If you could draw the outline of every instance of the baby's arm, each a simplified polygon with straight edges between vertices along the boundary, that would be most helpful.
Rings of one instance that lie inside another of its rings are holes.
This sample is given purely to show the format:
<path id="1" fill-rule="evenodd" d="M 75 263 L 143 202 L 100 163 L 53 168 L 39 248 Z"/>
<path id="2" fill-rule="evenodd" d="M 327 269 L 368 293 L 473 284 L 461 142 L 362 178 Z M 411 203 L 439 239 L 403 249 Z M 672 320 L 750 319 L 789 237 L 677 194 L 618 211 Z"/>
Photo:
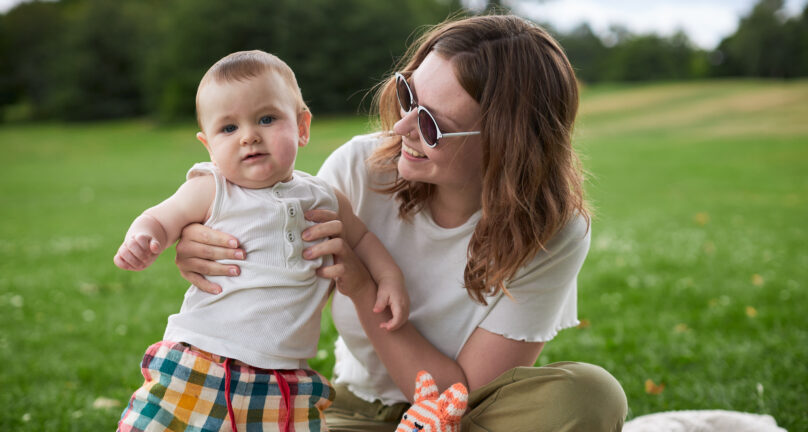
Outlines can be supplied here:
<path id="1" fill-rule="evenodd" d="M 185 182 L 174 195 L 157 205 L 148 209 L 135 219 L 127 232 L 123 243 L 114 257 L 114 263 L 122 269 L 140 271 L 151 265 L 163 250 L 172 244 L 179 238 L 181 230 L 187 225 L 194 222 L 203 222 L 207 219 L 215 193 L 215 185 L 213 176 L 205 175 L 192 178 Z"/>
<path id="2" fill-rule="evenodd" d="M 389 253 L 378 238 L 366 228 L 365 224 L 354 214 L 351 206 L 346 196 L 339 191 L 335 191 L 338 199 L 338 215 L 343 224 L 344 238 L 365 265 L 378 286 L 377 297 L 373 310 L 378 313 L 383 311 L 386 307 L 390 307 L 392 314 L 392 319 L 380 325 L 388 330 L 395 330 L 401 326 L 407 321 L 409 313 L 409 299 L 404 282 L 403 274 Z"/>

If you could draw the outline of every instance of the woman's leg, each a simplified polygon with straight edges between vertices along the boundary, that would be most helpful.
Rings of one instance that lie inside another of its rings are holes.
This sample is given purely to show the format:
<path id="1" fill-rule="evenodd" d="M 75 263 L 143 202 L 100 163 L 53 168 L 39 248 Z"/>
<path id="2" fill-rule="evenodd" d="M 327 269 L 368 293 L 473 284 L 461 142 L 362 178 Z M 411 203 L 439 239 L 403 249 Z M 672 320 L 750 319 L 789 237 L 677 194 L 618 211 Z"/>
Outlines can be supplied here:
<path id="1" fill-rule="evenodd" d="M 394 432 L 403 414 L 409 406 L 406 402 L 387 406 L 378 401 L 371 403 L 359 398 L 350 392 L 346 386 L 337 384 L 336 389 L 336 398 L 330 407 L 325 410 L 326 424 L 330 432 Z"/>
<path id="2" fill-rule="evenodd" d="M 627 404 L 625 394 L 618 381 L 602 368 L 587 363 L 561 362 L 539 367 L 522 367 L 513 369 L 503 374 L 487 385 L 472 392 L 469 397 L 469 409 L 463 418 L 461 428 L 462 432 L 503 431 L 519 432 L 524 431 L 554 431 L 558 432 L 575 431 L 621 431 L 627 411 Z"/>

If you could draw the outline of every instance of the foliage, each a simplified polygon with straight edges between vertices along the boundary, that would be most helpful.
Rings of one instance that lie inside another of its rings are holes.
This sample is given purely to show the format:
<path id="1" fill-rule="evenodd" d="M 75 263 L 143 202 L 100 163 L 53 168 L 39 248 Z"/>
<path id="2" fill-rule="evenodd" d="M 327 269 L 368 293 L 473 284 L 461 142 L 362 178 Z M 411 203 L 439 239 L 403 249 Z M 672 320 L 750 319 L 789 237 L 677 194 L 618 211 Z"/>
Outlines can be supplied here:
<path id="1" fill-rule="evenodd" d="M 58 73 L 58 63 L 52 62 L 52 54 L 58 51 L 65 19 L 58 9 L 52 4 L 34 2 L 21 4 L 0 18 L 0 69 L 2 78 L 0 90 L 3 104 L 17 103 L 26 104 L 36 110 L 31 114 L 34 118 L 56 116 L 49 111 L 50 100 L 57 98 L 58 88 L 52 84 Z"/>
<path id="2" fill-rule="evenodd" d="M 0 73 L 0 105 L 29 104 L 33 110 L 31 117 L 77 120 L 130 117 L 150 113 L 163 120 L 191 117 L 194 112 L 194 97 L 199 80 L 209 66 L 228 53 L 239 50 L 260 49 L 274 53 L 288 62 L 296 72 L 305 97 L 314 113 L 357 111 L 361 100 L 356 94 L 372 87 L 388 72 L 394 58 L 403 53 L 408 36 L 420 25 L 439 22 L 460 6 L 457 1 L 415 0 L 384 2 L 369 0 L 311 0 L 304 2 L 289 0 L 236 0 L 225 2 L 214 0 L 120 0 L 113 2 L 101 0 L 64 0 L 60 2 L 34 2 L 21 4 L 0 18 Z"/>
<path id="3" fill-rule="evenodd" d="M 261 49 L 277 54 L 295 70 L 304 95 L 315 115 L 363 111 L 368 107 L 367 93 L 386 75 L 413 36 L 425 27 L 449 17 L 471 13 L 462 9 L 460 0 L 404 0 L 386 3 L 373 0 L 258 0 L 164 0 L 63 0 L 23 2 L 0 17 L 0 122 L 27 119 L 83 120 L 150 116 L 165 121 L 193 117 L 195 89 L 206 68 L 223 56 L 236 50 Z M 599 37 L 585 24 L 568 33 L 549 30 L 560 40 L 581 80 L 587 83 L 610 81 L 686 80 L 712 76 L 755 76 L 789 78 L 808 75 L 808 6 L 800 17 L 783 17 L 783 0 L 762 0 L 741 20 L 737 33 L 725 39 L 713 53 L 697 49 L 683 33 L 665 37 L 652 34 L 636 35 L 616 26 L 606 38 Z M 509 11 L 501 1 L 488 1 L 485 13 Z"/>
<path id="4" fill-rule="evenodd" d="M 610 81 L 685 80 L 705 77 L 708 66 L 705 53 L 693 47 L 686 35 L 680 32 L 670 37 L 663 37 L 656 35 L 635 35 L 623 28 L 613 26 L 612 30 L 617 40 L 614 45 L 608 46 L 585 24 L 578 27 L 568 34 L 560 34 L 557 38 L 566 51 L 580 80 L 590 83 Z"/>
<path id="5" fill-rule="evenodd" d="M 808 4 L 799 16 L 786 18 L 783 14 L 784 0 L 759 0 L 746 17 L 742 18 L 736 33 L 724 39 L 712 53 L 694 47 L 685 34 L 680 32 L 669 37 L 654 35 L 636 35 L 621 27 L 613 27 L 608 45 L 585 24 L 566 34 L 556 32 L 580 78 L 586 82 L 621 81 L 676 80 L 696 79 L 711 76 L 739 76 L 781 78 L 808 77 Z"/>

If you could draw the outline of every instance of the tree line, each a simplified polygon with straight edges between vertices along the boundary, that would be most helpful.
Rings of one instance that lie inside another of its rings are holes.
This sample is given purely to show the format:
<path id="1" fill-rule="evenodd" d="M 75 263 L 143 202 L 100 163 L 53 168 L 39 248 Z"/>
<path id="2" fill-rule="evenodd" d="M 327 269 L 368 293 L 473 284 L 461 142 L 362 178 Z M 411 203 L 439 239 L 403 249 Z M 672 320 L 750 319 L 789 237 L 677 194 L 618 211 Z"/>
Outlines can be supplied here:
<path id="1" fill-rule="evenodd" d="M 383 78 L 422 27 L 437 23 L 449 16 L 464 16 L 475 12 L 463 10 L 460 0 L 398 0 L 390 3 L 373 0 L 228 0 L 63 0 L 56 2 L 24 2 L 0 16 L 0 121 L 52 119 L 74 121 L 147 116 L 166 121 L 193 117 L 195 89 L 203 73 L 214 61 L 235 50 L 262 49 L 282 57 L 295 71 L 305 99 L 315 114 L 349 112 L 368 109 L 367 92 Z M 701 79 L 707 77 L 740 76 L 788 78 L 808 75 L 808 7 L 797 17 L 782 17 L 783 0 L 761 0 L 741 21 L 736 33 L 724 39 L 715 51 L 698 50 L 682 32 L 669 37 L 634 34 L 615 26 L 607 39 L 598 37 L 586 24 L 566 34 L 545 26 L 561 41 L 582 82 Z"/>
<path id="2" fill-rule="evenodd" d="M 717 48 L 711 51 L 695 48 L 685 33 L 680 32 L 668 37 L 653 35 L 636 35 L 618 26 L 613 26 L 607 40 L 599 37 L 585 24 L 565 34 L 556 33 L 578 74 L 579 78 L 586 82 L 702 79 L 713 77 L 739 77 L 792 78 L 808 76 L 808 3 L 799 16 L 789 17 L 784 15 L 784 0 L 760 0 L 749 13 L 742 17 L 735 33 L 723 39 Z"/>

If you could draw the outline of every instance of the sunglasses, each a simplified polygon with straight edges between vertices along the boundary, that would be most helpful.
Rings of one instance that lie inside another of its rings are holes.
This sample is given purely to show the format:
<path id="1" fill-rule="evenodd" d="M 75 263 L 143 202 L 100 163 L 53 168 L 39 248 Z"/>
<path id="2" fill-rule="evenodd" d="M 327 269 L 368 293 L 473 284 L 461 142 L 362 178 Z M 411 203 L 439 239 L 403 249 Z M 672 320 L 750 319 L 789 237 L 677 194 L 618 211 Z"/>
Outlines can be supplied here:
<path id="1" fill-rule="evenodd" d="M 479 131 L 444 133 L 441 132 L 435 119 L 428 109 L 418 104 L 412 91 L 405 77 L 400 73 L 395 73 L 396 87 L 396 93 L 398 101 L 402 110 L 407 114 L 417 107 L 417 118 L 419 134 L 428 147 L 433 148 L 437 146 L 440 139 L 444 137 L 476 135 L 481 133 Z"/>

